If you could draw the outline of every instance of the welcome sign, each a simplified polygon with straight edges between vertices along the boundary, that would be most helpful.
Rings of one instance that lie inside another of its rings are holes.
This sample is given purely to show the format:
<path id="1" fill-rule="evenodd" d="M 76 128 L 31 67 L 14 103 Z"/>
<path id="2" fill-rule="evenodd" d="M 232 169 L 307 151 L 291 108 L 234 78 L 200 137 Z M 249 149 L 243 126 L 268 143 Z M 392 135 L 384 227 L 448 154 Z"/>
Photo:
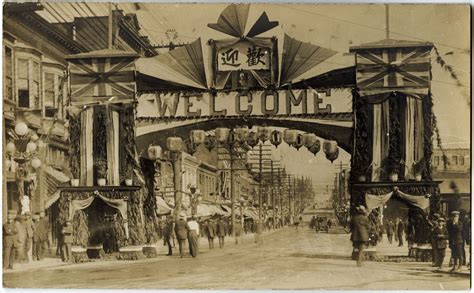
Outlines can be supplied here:
<path id="1" fill-rule="evenodd" d="M 314 90 L 268 90 L 266 91 L 239 91 L 211 93 L 185 93 L 181 92 L 171 93 L 161 93 L 143 94 L 138 98 L 137 115 L 138 118 L 188 118 L 211 117 L 240 116 L 268 116 L 283 115 L 288 116 L 306 114 L 316 114 L 331 113 L 331 104 L 324 105 L 324 95 L 321 94 Z"/>

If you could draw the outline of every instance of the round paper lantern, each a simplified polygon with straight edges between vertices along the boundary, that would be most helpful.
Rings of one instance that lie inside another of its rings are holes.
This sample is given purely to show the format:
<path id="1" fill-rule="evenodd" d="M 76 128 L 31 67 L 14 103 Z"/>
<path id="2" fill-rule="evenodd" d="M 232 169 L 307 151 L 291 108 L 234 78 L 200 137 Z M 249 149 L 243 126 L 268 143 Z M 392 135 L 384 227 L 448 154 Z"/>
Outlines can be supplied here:
<path id="1" fill-rule="evenodd" d="M 243 142 L 247 141 L 248 135 L 249 135 L 249 131 L 248 127 L 238 127 L 240 128 L 236 128 L 234 131 L 236 135 L 236 138 L 238 142 Z"/>
<path id="2" fill-rule="evenodd" d="M 333 153 L 326 153 L 326 158 L 331 161 L 331 163 L 338 158 L 339 150 L 340 149 L 335 149 L 337 150 Z"/>
<path id="3" fill-rule="evenodd" d="M 276 147 L 281 144 L 282 141 L 281 132 L 277 130 L 274 130 L 271 135 L 270 141 L 272 145 L 274 145 Z"/>
<path id="4" fill-rule="evenodd" d="M 167 147 L 170 151 L 174 152 L 178 152 L 182 151 L 183 146 L 183 142 L 181 138 L 179 137 L 168 137 L 167 140 Z"/>
<path id="5" fill-rule="evenodd" d="M 298 151 L 303 145 L 303 135 L 301 134 L 297 134 L 296 136 L 296 140 L 294 144 L 293 145 Z"/>
<path id="6" fill-rule="evenodd" d="M 31 136 L 30 140 L 31 138 L 31 141 L 36 142 L 39 138 L 37 134 L 35 133 Z"/>
<path id="7" fill-rule="evenodd" d="M 14 143 L 10 141 L 6 146 L 6 150 L 9 155 L 10 153 L 10 155 L 14 153 L 16 149 L 16 147 Z"/>
<path id="8" fill-rule="evenodd" d="M 219 143 L 224 143 L 228 141 L 228 139 L 230 131 L 228 128 L 216 128 L 215 131 L 215 137 Z"/>
<path id="9" fill-rule="evenodd" d="M 204 143 L 205 147 L 210 151 L 216 146 L 217 142 L 216 137 L 212 135 L 207 135 L 205 138 Z"/>
<path id="10" fill-rule="evenodd" d="M 250 132 L 247 140 L 247 144 L 251 147 L 255 147 L 258 143 L 259 142 L 258 135 L 257 133 L 252 131 L 253 132 Z"/>
<path id="11" fill-rule="evenodd" d="M 190 138 L 191 140 L 196 146 L 201 144 L 204 143 L 205 137 L 205 131 L 201 130 L 192 130 L 190 134 Z"/>
<path id="12" fill-rule="evenodd" d="M 317 140 L 316 141 L 312 146 L 308 148 L 309 151 L 315 155 L 320 151 L 320 142 L 321 141 Z"/>
<path id="13" fill-rule="evenodd" d="M 325 154 L 332 154 L 336 153 L 338 149 L 337 142 L 335 141 L 325 141 L 323 145 L 323 150 Z"/>
<path id="14" fill-rule="evenodd" d="M 283 135 L 283 140 L 289 145 L 293 145 L 296 141 L 297 131 L 292 129 L 285 129 Z"/>
<path id="15" fill-rule="evenodd" d="M 37 158 L 33 158 L 31 161 L 31 165 L 34 169 L 38 169 L 41 165 L 41 161 Z"/>
<path id="16" fill-rule="evenodd" d="M 17 135 L 22 136 L 26 135 L 28 132 L 28 127 L 26 123 L 22 122 L 18 122 L 15 126 L 15 130 L 14 130 Z"/>
<path id="17" fill-rule="evenodd" d="M 304 133 L 303 136 L 303 145 L 308 149 L 315 144 L 317 140 L 317 136 L 315 134 L 311 133 Z"/>
<path id="18" fill-rule="evenodd" d="M 148 157 L 152 160 L 158 160 L 161 156 L 162 150 L 160 146 L 154 145 L 150 145 L 148 148 Z"/>
<path id="19" fill-rule="evenodd" d="M 272 132 L 270 127 L 266 127 L 265 126 L 261 127 L 258 127 L 258 136 L 261 141 L 264 142 L 270 139 L 271 135 Z"/>
<path id="20" fill-rule="evenodd" d="M 27 152 L 32 152 L 36 151 L 37 147 L 36 143 L 32 142 L 30 142 L 28 143 L 26 148 Z"/>

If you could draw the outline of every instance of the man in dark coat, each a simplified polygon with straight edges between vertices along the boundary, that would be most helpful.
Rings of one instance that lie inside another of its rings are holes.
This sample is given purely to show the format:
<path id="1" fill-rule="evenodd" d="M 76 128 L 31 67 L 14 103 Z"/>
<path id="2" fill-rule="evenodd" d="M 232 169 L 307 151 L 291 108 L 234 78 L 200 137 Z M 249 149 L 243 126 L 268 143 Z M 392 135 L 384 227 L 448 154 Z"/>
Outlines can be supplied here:
<path id="1" fill-rule="evenodd" d="M 452 252 L 453 264 L 452 271 L 457 271 L 461 268 L 463 261 L 463 253 L 462 251 L 464 239 L 463 238 L 463 225 L 459 218 L 460 212 L 456 211 L 451 212 L 452 218 L 448 223 L 447 228 L 449 236 L 449 245 Z"/>
<path id="2" fill-rule="evenodd" d="M 167 256 L 171 256 L 172 254 L 172 246 L 171 242 L 173 231 L 173 222 L 171 218 L 172 217 L 168 217 L 165 223 L 163 231 L 163 235 L 164 245 L 167 245 L 168 247 L 168 252 Z"/>
<path id="3" fill-rule="evenodd" d="M 405 226 L 403 222 L 400 218 L 398 218 L 397 229 L 397 236 L 399 243 L 398 247 L 399 246 L 403 246 L 403 237 L 404 231 Z"/>
<path id="4" fill-rule="evenodd" d="M 72 224 L 71 220 L 67 220 L 61 232 L 63 240 L 62 243 L 62 258 L 63 262 L 67 262 L 72 261 L 72 253 L 71 248 L 73 240 L 73 233 Z"/>
<path id="5" fill-rule="evenodd" d="M 448 245 L 448 234 L 447 230 L 445 226 L 445 222 L 444 218 L 439 218 L 436 225 L 433 226 L 433 250 L 437 251 L 436 252 L 435 255 L 436 255 L 435 260 L 435 266 L 439 269 L 441 269 L 443 264 L 445 255 L 445 251 Z"/>
<path id="6" fill-rule="evenodd" d="M 175 231 L 176 237 L 178 241 L 179 246 L 180 256 L 182 259 L 184 256 L 184 249 L 187 238 L 187 236 L 189 228 L 187 222 L 186 222 L 184 217 L 180 217 L 176 222 L 175 227 Z"/>
<path id="7" fill-rule="evenodd" d="M 214 237 L 216 236 L 216 232 L 217 228 L 216 224 L 213 220 L 209 220 L 207 223 L 206 228 L 206 232 L 208 240 L 209 245 L 209 249 L 213 249 L 214 247 Z"/>
<path id="8" fill-rule="evenodd" d="M 392 220 L 389 220 L 387 224 L 387 226 L 386 231 L 389 244 L 392 244 L 394 232 L 394 224 Z"/>
<path id="9" fill-rule="evenodd" d="M 463 225 L 463 237 L 464 241 L 463 246 L 463 265 L 468 265 L 467 260 L 468 262 L 468 258 L 466 257 L 465 250 L 465 245 L 470 246 L 471 232 L 471 223 L 470 218 L 468 213 L 465 213 L 462 219 Z"/>
<path id="10" fill-rule="evenodd" d="M 217 223 L 216 228 L 216 234 L 218 237 L 219 243 L 219 247 L 222 248 L 224 247 L 224 239 L 226 235 L 226 226 L 224 221 L 222 217 L 220 217 Z"/>
<path id="11" fill-rule="evenodd" d="M 3 270 L 9 269 L 13 269 L 13 265 L 14 261 L 16 244 L 17 243 L 16 239 L 18 236 L 18 231 L 14 222 L 16 215 L 16 211 L 10 210 L 7 215 L 7 222 L 3 226 Z"/>
<path id="12" fill-rule="evenodd" d="M 357 249 L 357 266 L 361 267 L 364 253 L 364 248 L 366 244 L 369 240 L 369 220 L 366 214 L 366 209 L 364 206 L 360 206 L 356 208 L 358 214 L 353 217 L 351 223 L 351 240 L 353 244 L 354 249 Z"/>
<path id="13" fill-rule="evenodd" d="M 39 220 L 40 219 L 38 214 L 33 215 L 33 223 L 35 228 L 33 234 L 33 249 L 32 253 L 34 262 L 35 261 L 40 259 L 40 255 L 42 250 L 42 246 L 43 244 L 41 236 L 42 236 L 41 226 Z"/>

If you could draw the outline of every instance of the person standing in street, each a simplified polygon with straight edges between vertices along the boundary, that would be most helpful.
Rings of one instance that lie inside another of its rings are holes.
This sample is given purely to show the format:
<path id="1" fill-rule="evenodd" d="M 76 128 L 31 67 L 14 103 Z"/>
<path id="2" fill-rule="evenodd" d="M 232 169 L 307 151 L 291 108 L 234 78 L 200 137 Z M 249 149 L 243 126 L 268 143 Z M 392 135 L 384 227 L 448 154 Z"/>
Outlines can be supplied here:
<path id="1" fill-rule="evenodd" d="M 207 226 L 206 224 L 207 230 L 207 236 L 209 245 L 209 249 L 213 249 L 214 247 L 214 238 L 216 235 L 216 226 L 215 222 L 211 219 L 207 221 Z"/>
<path id="2" fill-rule="evenodd" d="M 299 218 L 296 214 L 294 217 L 294 225 L 296 230 L 298 230 L 299 222 Z"/>
<path id="3" fill-rule="evenodd" d="M 367 216 L 366 209 L 363 205 L 356 207 L 357 216 L 356 214 L 352 219 L 351 224 L 351 240 L 353 243 L 353 248 L 357 250 L 357 265 L 358 267 L 362 266 L 362 263 L 364 255 L 364 248 L 366 244 L 369 240 L 369 220 Z"/>
<path id="4" fill-rule="evenodd" d="M 15 219 L 15 226 L 18 232 L 18 237 L 16 237 L 17 244 L 16 247 L 16 261 L 19 262 L 24 262 L 26 259 L 25 251 L 27 234 L 26 229 L 25 221 L 23 216 L 22 215 L 18 215 Z"/>
<path id="5" fill-rule="evenodd" d="M 397 229 L 397 236 L 399 243 L 398 247 L 399 246 L 403 246 L 403 240 L 404 226 L 405 226 L 403 222 L 400 218 L 398 218 Z"/>
<path id="6" fill-rule="evenodd" d="M 216 228 L 216 233 L 218 237 L 219 245 L 220 249 L 224 247 L 224 239 L 226 235 L 226 229 L 225 224 L 222 217 L 220 217 L 217 223 Z"/>
<path id="7" fill-rule="evenodd" d="M 11 209 L 7 214 L 7 222 L 3 226 L 3 270 L 9 269 L 13 269 L 13 265 L 15 256 L 15 250 L 17 243 L 18 231 L 14 222 L 15 217 L 17 212 Z"/>
<path id="8" fill-rule="evenodd" d="M 447 226 L 448 233 L 449 237 L 449 244 L 452 254 L 453 262 L 453 266 L 451 271 L 460 271 L 463 261 L 463 254 L 462 249 L 464 240 L 463 237 L 463 226 L 461 221 L 460 223 L 459 216 L 460 212 L 456 211 L 451 212 L 452 218 L 449 222 Z"/>
<path id="9" fill-rule="evenodd" d="M 180 217 L 176 222 L 175 227 L 175 234 L 178 241 L 180 256 L 182 259 L 184 256 L 184 252 L 185 244 L 188 236 L 187 230 L 188 232 L 189 228 L 188 225 L 184 219 L 184 217 Z"/>
<path id="10" fill-rule="evenodd" d="M 257 220 L 256 222 L 255 233 L 255 243 L 262 244 L 263 242 L 262 231 L 263 233 L 263 226 L 261 220 Z"/>
<path id="11" fill-rule="evenodd" d="M 41 230 L 41 226 L 39 223 L 39 215 L 35 214 L 34 216 L 33 214 L 33 224 L 34 226 L 33 239 L 32 256 L 34 261 L 40 260 L 40 255 L 42 247 L 42 241 L 40 237 L 41 233 L 40 228 Z"/>
<path id="12" fill-rule="evenodd" d="M 35 227 L 31 218 L 31 213 L 26 211 L 25 216 L 25 222 L 26 236 L 25 251 L 25 255 L 27 259 L 27 262 L 33 261 L 33 240 Z"/>
<path id="13" fill-rule="evenodd" d="M 243 229 L 241 224 L 240 221 L 236 221 L 234 224 L 235 234 L 235 244 L 239 244 L 239 242 L 242 243 L 242 237 Z"/>
<path id="14" fill-rule="evenodd" d="M 387 224 L 386 233 L 387 233 L 387 237 L 389 244 L 392 244 L 394 231 L 394 224 L 392 220 L 389 220 Z"/>
<path id="15" fill-rule="evenodd" d="M 436 225 L 434 225 L 433 230 L 433 240 L 434 247 L 433 245 L 433 250 L 436 250 L 435 265 L 438 269 L 441 269 L 444 261 L 445 253 L 446 249 L 448 245 L 448 232 L 445 225 L 445 219 L 443 218 L 439 218 Z"/>
<path id="16" fill-rule="evenodd" d="M 464 243 L 465 245 L 470 247 L 471 241 L 471 221 L 470 217 L 468 213 L 466 213 L 464 214 L 463 223 L 463 233 Z M 465 254 L 463 255 L 464 259 L 464 264 L 470 267 L 470 263 L 469 261 L 470 257 L 468 258 Z M 464 248 L 463 251 L 465 252 Z M 468 251 L 470 251 L 469 248 Z"/>
<path id="17" fill-rule="evenodd" d="M 190 253 L 192 257 L 196 257 L 199 253 L 198 239 L 199 235 L 199 225 L 197 221 L 195 216 L 192 216 L 190 220 L 187 222 L 188 232 L 188 238 Z"/>
<path id="18" fill-rule="evenodd" d="M 39 214 L 40 219 L 39 220 L 41 227 L 41 231 L 42 247 L 40 260 L 44 258 L 44 252 L 48 249 L 50 248 L 50 243 L 48 239 L 48 235 L 49 227 L 48 219 L 45 216 L 45 212 L 43 211 L 42 210 Z M 59 226 L 58 232 L 60 232 L 57 234 L 59 238 L 62 238 L 60 233 L 61 225 L 57 225 Z M 58 247 L 61 247 L 61 244 L 59 240 L 58 243 Z"/>
<path id="19" fill-rule="evenodd" d="M 61 248 L 62 256 L 62 261 L 64 262 L 68 262 L 72 261 L 72 253 L 71 248 L 73 240 L 73 235 L 72 224 L 71 220 L 66 220 L 65 224 L 62 229 L 61 231 L 62 237 L 62 250 Z"/>
<path id="20" fill-rule="evenodd" d="M 172 217 L 167 217 L 163 230 L 163 235 L 164 245 L 167 245 L 168 247 L 168 252 L 167 256 L 172 256 L 172 246 L 171 242 L 173 231 L 173 222 L 171 218 Z"/>

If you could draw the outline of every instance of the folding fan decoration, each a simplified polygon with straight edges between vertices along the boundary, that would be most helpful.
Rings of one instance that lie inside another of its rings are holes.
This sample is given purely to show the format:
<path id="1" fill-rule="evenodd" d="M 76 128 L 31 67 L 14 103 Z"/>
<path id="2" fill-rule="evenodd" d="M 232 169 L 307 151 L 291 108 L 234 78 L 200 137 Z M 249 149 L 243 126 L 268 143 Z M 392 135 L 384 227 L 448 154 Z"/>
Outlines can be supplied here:
<path id="1" fill-rule="evenodd" d="M 336 54 L 335 51 L 318 46 L 308 43 L 304 43 L 293 38 L 285 34 L 283 46 L 280 85 L 288 84 L 309 70 Z"/>
<path id="2" fill-rule="evenodd" d="M 208 24 L 208 27 L 232 36 L 237 37 L 243 37 L 248 17 L 249 10 L 250 4 L 231 4 L 222 12 L 217 22 L 213 24 Z"/>
<path id="3" fill-rule="evenodd" d="M 204 61 L 201 44 L 201 40 L 200 38 L 193 42 L 163 54 L 150 58 L 142 58 L 137 61 L 137 66 L 140 73 L 162 79 L 171 82 L 197 88 L 205 89 L 207 86 L 205 70 L 204 65 Z"/>

